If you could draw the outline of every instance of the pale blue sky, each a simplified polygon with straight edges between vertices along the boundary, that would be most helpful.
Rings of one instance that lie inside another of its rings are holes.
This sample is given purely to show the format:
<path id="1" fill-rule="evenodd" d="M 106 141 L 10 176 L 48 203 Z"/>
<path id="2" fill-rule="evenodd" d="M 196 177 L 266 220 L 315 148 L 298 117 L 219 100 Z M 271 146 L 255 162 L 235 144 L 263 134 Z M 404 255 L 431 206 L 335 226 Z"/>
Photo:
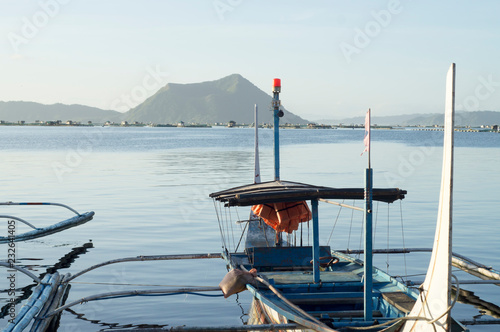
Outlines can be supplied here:
<path id="1" fill-rule="evenodd" d="M 1 101 L 20 100 L 50 103 L 80 104 L 122 111 L 138 104 L 169 82 L 186 83 L 214 80 L 237 72 L 270 94 L 273 77 L 282 78 L 282 102 L 290 111 L 309 120 L 362 116 L 370 106 L 374 115 L 442 112 L 444 105 L 444 83 L 449 64 L 457 63 L 457 104 L 459 109 L 473 110 L 500 110 L 500 19 L 500 1 L 296 1 L 230 0 L 187 1 L 119 0 L 1 0 L 0 5 L 0 60 L 1 64 L 0 97 Z"/>

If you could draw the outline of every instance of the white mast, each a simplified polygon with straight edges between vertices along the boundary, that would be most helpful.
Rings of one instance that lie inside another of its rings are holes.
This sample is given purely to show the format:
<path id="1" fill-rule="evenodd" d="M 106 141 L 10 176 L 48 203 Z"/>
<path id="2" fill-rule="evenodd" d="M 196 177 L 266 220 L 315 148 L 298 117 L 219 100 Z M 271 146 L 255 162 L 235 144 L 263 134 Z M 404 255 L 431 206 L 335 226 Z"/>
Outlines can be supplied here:
<path id="1" fill-rule="evenodd" d="M 445 113 L 443 160 L 441 187 L 437 223 L 432 255 L 424 283 L 420 287 L 420 295 L 409 316 L 424 318 L 413 321 L 407 321 L 402 332 L 415 331 L 450 331 L 450 322 L 451 316 L 449 315 L 451 286 L 452 231 L 452 206 L 453 172 L 453 144 L 454 122 L 455 82 L 455 64 L 453 63 L 450 67 L 447 75 Z"/>

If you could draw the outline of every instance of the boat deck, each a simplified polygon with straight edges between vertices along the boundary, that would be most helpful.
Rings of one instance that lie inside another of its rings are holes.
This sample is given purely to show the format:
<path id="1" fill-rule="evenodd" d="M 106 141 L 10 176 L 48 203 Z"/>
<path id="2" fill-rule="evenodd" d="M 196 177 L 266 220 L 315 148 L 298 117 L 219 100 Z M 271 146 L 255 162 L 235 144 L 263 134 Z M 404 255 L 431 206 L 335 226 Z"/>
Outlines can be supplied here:
<path id="1" fill-rule="evenodd" d="M 332 324 L 336 327 L 346 326 L 355 321 L 363 321 L 364 288 L 363 283 L 364 268 L 362 262 L 346 255 L 331 251 L 329 247 L 321 247 L 320 256 L 334 256 L 339 258 L 339 262 L 327 267 L 320 272 L 320 283 L 314 283 L 313 270 L 310 263 L 311 247 L 262 247 L 258 248 L 247 248 L 245 252 L 229 254 L 229 258 L 234 267 L 249 269 L 256 268 L 260 276 L 273 286 L 294 305 L 322 321 Z M 373 268 L 373 307 L 372 316 L 381 322 L 390 320 L 407 315 L 415 302 L 417 294 L 402 288 L 403 286 L 384 272 Z M 268 288 L 259 284 L 253 292 L 260 305 L 274 303 L 273 310 L 278 312 L 295 311 Z"/>

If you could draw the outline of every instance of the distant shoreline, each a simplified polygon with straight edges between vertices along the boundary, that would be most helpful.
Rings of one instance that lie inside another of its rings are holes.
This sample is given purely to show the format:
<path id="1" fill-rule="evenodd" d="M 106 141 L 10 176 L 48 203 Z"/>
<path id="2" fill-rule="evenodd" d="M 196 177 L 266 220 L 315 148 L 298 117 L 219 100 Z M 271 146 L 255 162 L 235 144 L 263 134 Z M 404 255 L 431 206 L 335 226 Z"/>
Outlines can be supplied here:
<path id="1" fill-rule="evenodd" d="M 211 124 L 199 124 L 193 123 L 187 124 L 182 122 L 177 124 L 164 124 L 126 123 L 128 122 L 116 123 L 109 122 L 103 123 L 93 123 L 89 121 L 88 123 L 83 123 L 71 121 L 64 122 L 60 121 L 40 121 L 33 123 L 27 123 L 23 121 L 13 122 L 0 121 L 0 126 L 27 126 L 50 127 L 149 127 L 188 128 L 210 128 L 215 127 L 238 128 L 253 128 L 254 124 L 219 123 Z M 328 129 L 332 130 L 339 129 L 352 129 L 363 130 L 365 125 L 327 125 L 311 123 L 307 125 L 289 124 L 280 125 L 280 129 Z M 407 126 L 384 126 L 372 125 L 370 129 L 379 130 L 406 130 L 429 131 L 443 131 L 443 126 L 436 125 L 432 126 L 415 125 Z M 500 133 L 500 128 L 497 124 L 492 126 L 482 126 L 478 127 L 464 126 L 456 126 L 455 131 L 464 132 L 496 132 Z M 269 124 L 261 124 L 258 128 L 272 128 L 273 126 Z"/>

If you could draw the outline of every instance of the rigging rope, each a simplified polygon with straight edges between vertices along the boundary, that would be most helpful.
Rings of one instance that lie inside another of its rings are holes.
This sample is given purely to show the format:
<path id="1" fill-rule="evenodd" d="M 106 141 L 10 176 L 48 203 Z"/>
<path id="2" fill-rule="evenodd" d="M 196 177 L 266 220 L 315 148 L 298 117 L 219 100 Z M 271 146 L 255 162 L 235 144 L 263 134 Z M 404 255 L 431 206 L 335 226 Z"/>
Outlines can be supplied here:
<path id="1" fill-rule="evenodd" d="M 310 223 L 311 222 L 307 221 L 307 236 L 308 241 L 307 243 L 309 247 L 310 244 L 310 236 L 309 232 L 310 228 Z"/>
<path id="2" fill-rule="evenodd" d="M 351 217 L 349 232 L 348 238 L 347 249 L 349 249 L 351 234 L 352 226 L 353 222 L 353 218 L 354 210 L 352 210 Z M 352 203 L 353 207 L 355 205 L 355 201 L 353 199 L 353 205 Z"/>
<path id="3" fill-rule="evenodd" d="M 266 243 L 266 246 L 269 247 L 270 247 L 269 242 L 267 236 L 266 225 L 262 219 L 260 217 L 259 219 L 259 224 L 263 232 Z"/>
<path id="4" fill-rule="evenodd" d="M 250 222 L 250 219 L 249 221 L 245 223 L 245 226 L 240 237 L 238 244 L 235 249 L 235 253 L 236 253 L 240 245 L 241 241 L 242 240 L 245 233 L 247 227 Z M 241 229 L 241 226 L 240 227 Z"/>
<path id="5" fill-rule="evenodd" d="M 428 324 L 432 324 L 435 331 L 437 329 L 434 325 L 437 321 L 450 312 L 456 303 L 459 297 L 460 287 L 458 279 L 454 274 L 450 275 L 455 279 L 456 285 L 456 290 L 455 297 L 452 302 L 448 307 L 441 315 L 434 319 L 430 319 L 425 317 L 417 316 L 416 317 L 410 316 L 403 317 L 392 320 L 378 325 L 374 325 L 365 327 L 347 327 L 348 329 L 359 330 L 369 330 L 375 328 L 381 327 L 392 324 L 392 323 L 397 324 L 402 321 L 421 320 L 425 320 Z M 424 296 L 422 291 L 419 296 Z M 424 299 L 422 303 L 427 303 Z"/>
<path id="6" fill-rule="evenodd" d="M 364 235 L 363 237 L 364 232 L 364 228 L 365 224 L 364 221 L 364 217 L 363 215 L 363 219 L 361 223 L 361 232 L 360 236 L 359 247 L 358 247 L 360 250 L 365 248 L 363 246 L 363 241 Z M 359 259 L 361 254 L 359 252 L 356 257 Z M 372 255 L 373 257 L 373 254 Z"/>
<path id="7" fill-rule="evenodd" d="M 329 238 L 327 242 L 327 245 L 331 244 L 330 243 L 331 238 L 333 234 L 334 230 L 339 219 L 340 214 L 342 210 L 343 206 L 340 206 L 340 208 L 337 215 L 336 219 L 331 232 Z M 343 200 L 342 203 L 343 204 L 345 200 Z"/>
<path id="8" fill-rule="evenodd" d="M 377 232 L 376 232 L 378 220 L 378 215 L 379 203 L 377 200 L 376 205 L 375 220 L 374 225 L 373 246 L 375 249 L 376 247 L 376 236 Z"/>
<path id="9" fill-rule="evenodd" d="M 217 208 L 216 200 L 214 199 L 213 198 L 214 208 L 216 212 L 218 222 L 219 226 L 219 228 L 221 236 L 222 243 L 224 248 L 226 247 L 226 243 L 221 224 L 221 219 L 219 211 Z M 219 202 L 219 206 L 220 208 L 220 204 Z"/>
<path id="10" fill-rule="evenodd" d="M 231 211 L 232 211 L 230 206 L 228 209 L 227 209 L 229 213 L 229 217 L 227 221 L 227 222 L 229 226 L 227 227 L 228 231 L 228 236 L 231 236 L 232 242 L 233 247 L 231 248 L 235 248 L 235 241 L 234 236 L 233 223 L 231 222 L 232 218 Z M 229 232 L 229 227 L 231 230 L 231 232 Z"/>
<path id="11" fill-rule="evenodd" d="M 300 223 L 300 247 L 304 246 L 303 245 L 303 226 L 302 224 L 304 223 Z"/>

